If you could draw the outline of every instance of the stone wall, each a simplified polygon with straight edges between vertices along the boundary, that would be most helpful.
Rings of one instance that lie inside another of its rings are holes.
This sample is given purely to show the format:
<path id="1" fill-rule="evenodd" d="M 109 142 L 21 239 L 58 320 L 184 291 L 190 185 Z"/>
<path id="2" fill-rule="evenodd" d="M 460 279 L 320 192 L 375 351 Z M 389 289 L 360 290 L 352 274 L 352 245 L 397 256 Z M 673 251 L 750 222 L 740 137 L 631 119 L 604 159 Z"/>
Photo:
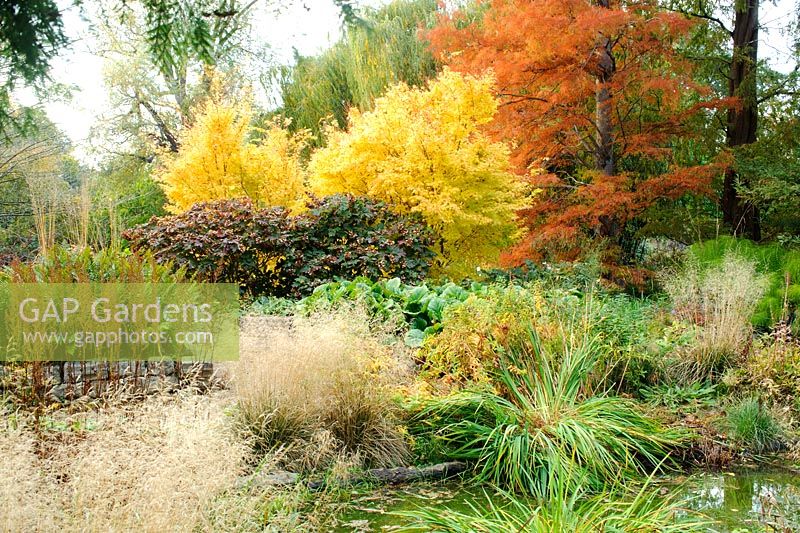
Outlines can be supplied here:
<path id="1" fill-rule="evenodd" d="M 222 371 L 221 365 L 217 369 L 210 363 L 178 363 L 171 361 L 149 362 L 141 361 L 123 362 L 58 362 L 50 363 L 0 364 L 0 396 L 9 387 L 30 386 L 39 390 L 37 397 L 45 396 L 47 400 L 63 402 L 83 397 L 98 397 L 107 391 L 120 390 L 146 394 L 170 390 L 189 385 L 207 387 L 218 384 L 219 378 L 217 373 Z M 274 335 L 292 329 L 292 319 L 288 317 L 254 315 L 240 317 L 240 347 L 245 350 L 257 350 L 273 341 Z"/>
<path id="2" fill-rule="evenodd" d="M 105 392 L 125 390 L 134 393 L 150 393 L 173 390 L 181 386 L 193 383 L 203 386 L 208 386 L 213 382 L 214 368 L 211 363 L 198 363 L 166 361 L 121 361 L 117 362 L 51 362 L 16 364 L 0 364 L 0 389 L 23 386 L 31 386 L 50 400 L 62 402 L 84 397 L 97 398 Z"/>

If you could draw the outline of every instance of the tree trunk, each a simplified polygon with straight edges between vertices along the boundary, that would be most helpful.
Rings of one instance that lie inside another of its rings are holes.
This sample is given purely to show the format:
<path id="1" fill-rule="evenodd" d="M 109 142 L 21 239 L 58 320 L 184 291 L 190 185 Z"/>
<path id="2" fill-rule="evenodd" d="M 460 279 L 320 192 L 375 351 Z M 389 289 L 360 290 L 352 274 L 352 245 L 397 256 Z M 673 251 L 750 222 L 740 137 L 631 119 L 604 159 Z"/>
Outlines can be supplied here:
<path id="1" fill-rule="evenodd" d="M 596 134 L 595 157 L 596 169 L 605 175 L 610 176 L 615 174 L 614 143 L 612 117 L 612 94 L 608 86 L 616 71 L 616 66 L 612 51 L 612 44 L 609 38 L 601 35 L 597 47 L 596 102 Z M 609 0 L 599 0 L 598 5 L 609 10 Z"/>
<path id="2" fill-rule="evenodd" d="M 726 144 L 730 149 L 756 142 L 758 113 L 756 74 L 758 51 L 758 16 L 759 0 L 736 0 L 736 13 L 733 32 L 733 53 L 729 81 L 729 95 L 740 98 L 740 105 L 728 111 L 726 134 Z M 757 241 L 761 239 L 761 232 L 759 214 L 756 207 L 740 197 L 736 188 L 738 175 L 732 167 L 725 173 L 721 203 L 724 223 L 731 228 L 735 235 L 742 235 Z"/>
<path id="3" fill-rule="evenodd" d="M 614 153 L 614 142 L 612 116 L 612 94 L 609 85 L 616 71 L 616 64 L 613 56 L 612 43 L 608 37 L 600 35 L 596 51 L 597 55 L 596 76 L 596 104 L 595 125 L 596 129 L 595 152 L 595 169 L 607 177 L 616 174 L 616 167 Z M 600 234 L 604 237 L 615 239 L 621 234 L 622 226 L 617 218 L 603 215 L 599 217 L 600 227 Z M 609 0 L 598 0 L 598 6 L 610 10 Z"/>

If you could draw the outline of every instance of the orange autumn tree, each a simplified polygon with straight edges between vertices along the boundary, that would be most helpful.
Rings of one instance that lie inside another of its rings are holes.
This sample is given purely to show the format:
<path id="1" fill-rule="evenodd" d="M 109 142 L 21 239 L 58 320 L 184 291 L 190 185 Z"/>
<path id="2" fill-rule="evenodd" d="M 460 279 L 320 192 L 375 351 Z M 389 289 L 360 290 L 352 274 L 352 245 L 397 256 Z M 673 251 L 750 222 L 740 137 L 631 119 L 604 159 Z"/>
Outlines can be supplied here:
<path id="1" fill-rule="evenodd" d="M 443 16 L 428 36 L 435 51 L 452 69 L 472 73 L 494 70 L 502 102 L 492 129 L 497 138 L 514 142 L 513 160 L 518 169 L 529 174 L 538 193 L 533 204 L 519 213 L 529 229 L 528 237 L 507 257 L 513 263 L 529 258 L 542 259 L 544 250 L 563 259 L 577 256 L 581 241 L 602 237 L 614 252 L 616 261 L 629 223 L 659 201 L 681 197 L 687 193 L 709 194 L 711 177 L 719 170 L 713 165 L 680 166 L 672 149 L 677 136 L 685 133 L 691 117 L 720 103 L 705 100 L 710 91 L 692 81 L 690 63 L 678 53 L 677 45 L 693 27 L 685 16 L 660 10 L 656 1 L 626 2 L 607 0 L 489 0 Z"/>

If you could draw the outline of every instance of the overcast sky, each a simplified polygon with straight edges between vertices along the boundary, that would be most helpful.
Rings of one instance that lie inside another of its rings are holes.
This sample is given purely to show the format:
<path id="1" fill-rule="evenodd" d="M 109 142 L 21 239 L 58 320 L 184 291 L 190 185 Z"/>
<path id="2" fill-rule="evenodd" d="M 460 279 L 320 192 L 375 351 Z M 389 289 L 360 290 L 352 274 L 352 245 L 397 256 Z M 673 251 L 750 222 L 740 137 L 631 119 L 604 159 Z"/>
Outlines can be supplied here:
<path id="1" fill-rule="evenodd" d="M 108 92 L 103 82 L 103 60 L 90 51 L 95 43 L 86 20 L 80 16 L 80 10 L 68 0 L 60 0 L 59 4 L 67 6 L 64 12 L 65 29 L 73 44 L 52 61 L 51 77 L 55 82 L 74 87 L 70 101 L 56 101 L 42 102 L 48 115 L 71 139 L 75 147 L 75 155 L 89 163 L 87 139 L 94 122 L 109 110 Z M 338 9 L 331 0 L 307 0 L 296 2 L 278 15 L 267 8 L 268 1 L 255 8 L 254 25 L 264 30 L 254 32 L 274 49 L 276 60 L 288 64 L 291 60 L 293 47 L 304 55 L 314 54 L 324 49 L 339 38 L 341 31 L 341 22 Z M 23 90 L 18 93 L 18 97 L 24 105 L 33 105 L 37 101 L 31 91 Z M 364 0 L 361 5 L 380 5 L 388 0 Z M 87 6 L 92 0 L 84 0 L 83 5 Z"/>
<path id="2" fill-rule="evenodd" d="M 85 161 L 89 160 L 86 143 L 91 128 L 97 118 L 103 116 L 109 106 L 102 75 L 103 61 L 91 52 L 93 43 L 86 21 L 82 19 L 78 8 L 71 6 L 71 0 L 60 0 L 59 3 L 69 6 L 65 11 L 64 20 L 67 33 L 74 43 L 53 61 L 52 76 L 55 81 L 75 87 L 69 102 L 45 102 L 44 106 L 49 116 L 71 139 L 76 149 L 76 156 Z M 255 32 L 271 45 L 279 61 L 290 62 L 293 47 L 306 56 L 323 50 L 339 37 L 341 29 L 339 13 L 332 0 L 300 0 L 277 16 L 267 9 L 267 1 L 256 8 L 255 20 L 258 28 L 263 27 L 263 32 Z M 795 0 L 778 0 L 776 4 L 762 2 L 761 22 L 769 31 L 761 31 L 761 56 L 768 59 L 774 68 L 787 72 L 793 66 L 789 38 L 774 30 L 794 16 Z M 23 104 L 30 105 L 35 103 L 31 94 L 26 91 L 18 95 Z M 384 5 L 389 0 L 361 0 L 360 5 Z M 85 6 L 93 0 L 84 0 Z"/>

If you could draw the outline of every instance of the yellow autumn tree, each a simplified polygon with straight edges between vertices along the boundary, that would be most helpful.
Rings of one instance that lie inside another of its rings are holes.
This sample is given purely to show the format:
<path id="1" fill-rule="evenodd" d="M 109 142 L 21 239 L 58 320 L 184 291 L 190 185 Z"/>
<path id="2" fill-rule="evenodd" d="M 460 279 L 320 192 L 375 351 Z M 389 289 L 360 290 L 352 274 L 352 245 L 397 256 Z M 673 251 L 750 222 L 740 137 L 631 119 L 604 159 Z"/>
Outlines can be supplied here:
<path id="1" fill-rule="evenodd" d="M 348 131 L 328 130 L 328 145 L 314 153 L 309 164 L 310 185 L 314 193 L 320 196 L 340 192 L 369 196 L 386 202 L 402 213 L 420 213 L 439 236 L 435 273 L 459 278 L 474 271 L 476 267 L 496 263 L 500 250 L 511 244 L 518 233 L 514 212 L 521 207 L 523 184 L 510 170 L 509 150 L 504 144 L 491 141 L 481 130 L 481 126 L 491 121 L 497 110 L 497 102 L 493 95 L 493 79 L 489 76 L 473 77 L 446 70 L 426 88 L 410 88 L 402 83 L 390 88 L 384 96 L 376 100 L 373 111 L 361 113 L 355 110 L 350 113 Z"/>
<path id="2" fill-rule="evenodd" d="M 182 212 L 198 202 L 232 198 L 248 197 L 258 206 L 281 206 L 297 209 L 303 206 L 306 191 L 304 171 L 301 162 L 301 153 L 309 139 L 309 132 L 291 133 L 280 119 L 271 120 L 264 129 L 252 127 L 252 108 L 247 98 L 235 101 L 221 97 L 212 91 L 212 96 L 202 106 L 193 125 L 179 136 L 180 148 L 177 154 L 166 156 L 164 166 L 156 177 L 166 193 L 171 212 Z"/>

